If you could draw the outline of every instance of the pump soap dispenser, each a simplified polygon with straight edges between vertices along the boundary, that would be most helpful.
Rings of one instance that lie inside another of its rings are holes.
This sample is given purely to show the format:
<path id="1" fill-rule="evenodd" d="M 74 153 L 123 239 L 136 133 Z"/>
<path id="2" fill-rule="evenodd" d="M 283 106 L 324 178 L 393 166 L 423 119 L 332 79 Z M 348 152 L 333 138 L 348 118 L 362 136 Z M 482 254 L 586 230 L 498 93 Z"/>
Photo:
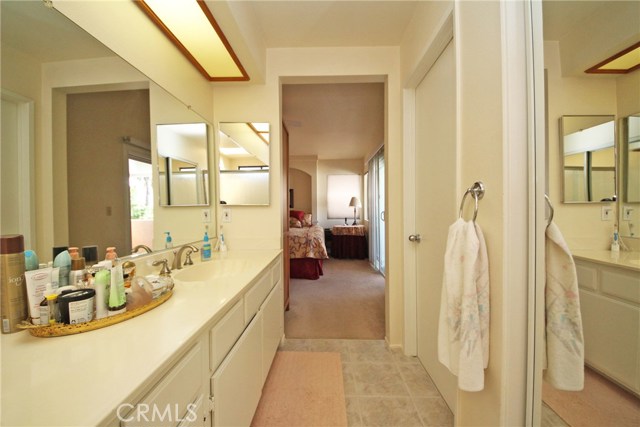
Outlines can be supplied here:
<path id="1" fill-rule="evenodd" d="M 211 244 L 209 241 L 208 230 L 208 226 L 205 226 L 205 231 L 203 239 L 203 243 L 200 253 L 201 251 L 201 260 L 203 261 L 207 261 L 211 259 L 211 255 L 212 249 Z"/>
<path id="2" fill-rule="evenodd" d="M 168 249 L 173 247 L 172 239 L 170 234 L 171 233 L 167 231 L 163 233 L 166 235 L 165 242 L 165 248 Z"/>

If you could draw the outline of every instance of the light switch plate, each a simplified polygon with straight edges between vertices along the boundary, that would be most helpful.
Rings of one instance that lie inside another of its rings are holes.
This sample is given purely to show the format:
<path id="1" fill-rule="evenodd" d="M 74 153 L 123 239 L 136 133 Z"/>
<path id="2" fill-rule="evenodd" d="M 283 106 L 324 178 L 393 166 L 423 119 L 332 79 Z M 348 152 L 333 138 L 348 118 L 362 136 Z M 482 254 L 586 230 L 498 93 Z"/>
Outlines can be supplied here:
<path id="1" fill-rule="evenodd" d="M 203 209 L 202 212 L 202 222 L 205 223 L 209 223 L 211 222 L 210 213 L 210 209 Z"/>
<path id="2" fill-rule="evenodd" d="M 628 221 L 630 221 L 633 210 L 634 209 L 629 206 L 623 206 L 623 220 Z"/>
<path id="3" fill-rule="evenodd" d="M 223 208 L 222 211 L 222 222 L 229 223 L 231 222 L 231 209 L 229 208 Z"/>
<path id="4" fill-rule="evenodd" d="M 607 221 L 612 220 L 613 216 L 613 208 L 610 206 L 602 206 L 601 215 L 601 220 L 603 221 Z"/>

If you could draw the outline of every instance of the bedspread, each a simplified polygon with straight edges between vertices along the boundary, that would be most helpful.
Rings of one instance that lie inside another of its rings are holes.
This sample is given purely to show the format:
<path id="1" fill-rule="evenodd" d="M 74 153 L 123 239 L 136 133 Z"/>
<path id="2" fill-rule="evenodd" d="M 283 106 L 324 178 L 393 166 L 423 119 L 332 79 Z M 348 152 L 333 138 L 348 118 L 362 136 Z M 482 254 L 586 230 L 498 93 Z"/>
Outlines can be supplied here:
<path id="1" fill-rule="evenodd" d="M 317 225 L 313 225 L 312 227 L 292 228 L 289 231 L 289 251 L 291 259 L 302 258 L 327 259 L 328 256 L 324 240 L 324 229 Z"/>

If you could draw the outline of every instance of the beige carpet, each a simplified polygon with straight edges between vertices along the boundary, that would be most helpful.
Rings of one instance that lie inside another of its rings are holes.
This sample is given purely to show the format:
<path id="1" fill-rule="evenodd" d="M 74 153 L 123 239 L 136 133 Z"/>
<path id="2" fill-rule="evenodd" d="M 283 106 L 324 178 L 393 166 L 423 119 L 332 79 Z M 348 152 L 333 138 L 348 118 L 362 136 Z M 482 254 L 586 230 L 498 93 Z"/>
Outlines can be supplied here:
<path id="1" fill-rule="evenodd" d="M 347 420 L 340 353 L 318 352 L 277 352 L 264 387 L 262 396 L 251 425 L 255 427 L 293 427 L 347 426 Z"/>
<path id="2" fill-rule="evenodd" d="M 287 338 L 340 339 L 384 339 L 385 335 L 384 311 L 385 307 L 385 281 L 383 276 L 374 271 L 367 260 L 354 260 L 330 259 L 324 261 L 324 275 L 317 280 L 292 279 L 290 286 L 290 310 L 285 313 L 285 334 Z"/>
<path id="3" fill-rule="evenodd" d="M 590 369 L 585 368 L 585 383 L 584 390 L 579 392 L 558 391 L 544 381 L 543 386 L 543 401 L 571 427 L 606 427 L 610 426 L 621 427 L 627 426 L 634 427 L 640 426 L 640 400 Z"/>

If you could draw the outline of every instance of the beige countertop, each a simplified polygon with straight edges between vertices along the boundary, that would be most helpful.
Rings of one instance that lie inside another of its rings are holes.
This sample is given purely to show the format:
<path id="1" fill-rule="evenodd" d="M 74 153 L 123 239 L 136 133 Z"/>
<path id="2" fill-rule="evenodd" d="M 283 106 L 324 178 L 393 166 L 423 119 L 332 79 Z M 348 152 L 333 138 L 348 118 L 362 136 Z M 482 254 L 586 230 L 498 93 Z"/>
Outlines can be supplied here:
<path id="1" fill-rule="evenodd" d="M 628 251 L 613 252 L 606 250 L 573 250 L 572 253 L 574 259 L 595 262 L 601 264 L 610 266 L 621 267 L 640 272 L 640 252 Z"/>
<path id="2" fill-rule="evenodd" d="M 230 251 L 221 255 L 226 259 L 242 261 L 243 268 L 241 272 L 212 279 L 208 282 L 176 283 L 173 296 L 162 305 L 140 316 L 106 328 L 76 335 L 51 338 L 35 338 L 25 331 L 1 336 L 1 359 L 2 403 L 0 425 L 70 426 L 103 424 L 113 417 L 115 409 L 122 403 L 135 403 L 143 391 L 152 385 L 150 381 L 169 366 L 205 330 L 213 325 L 246 291 L 255 278 L 280 254 L 281 250 L 257 250 L 253 251 Z M 214 253 L 212 263 L 220 262 L 220 253 Z"/>

